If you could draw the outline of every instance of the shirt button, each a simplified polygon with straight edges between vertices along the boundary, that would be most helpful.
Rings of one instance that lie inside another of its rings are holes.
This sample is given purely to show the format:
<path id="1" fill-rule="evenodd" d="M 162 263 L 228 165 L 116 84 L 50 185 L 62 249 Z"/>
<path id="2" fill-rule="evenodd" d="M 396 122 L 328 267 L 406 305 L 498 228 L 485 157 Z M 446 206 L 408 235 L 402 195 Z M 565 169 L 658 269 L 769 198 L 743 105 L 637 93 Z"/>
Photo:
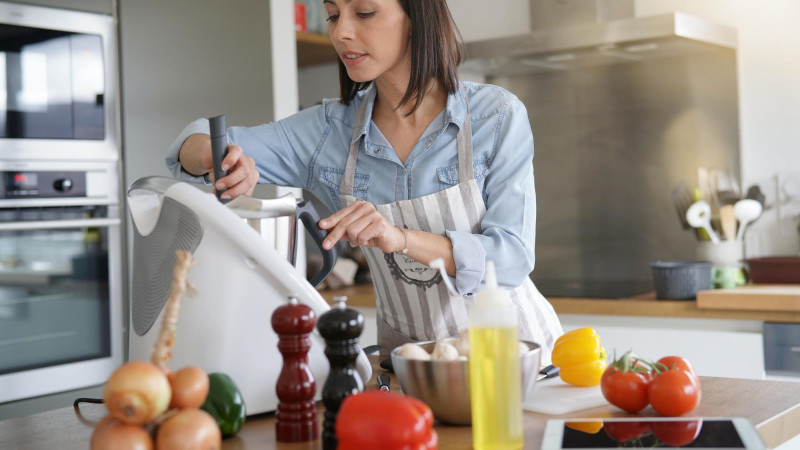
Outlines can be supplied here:
<path id="1" fill-rule="evenodd" d="M 375 150 L 376 155 L 377 154 L 380 154 L 381 153 L 381 149 L 379 148 Z"/>

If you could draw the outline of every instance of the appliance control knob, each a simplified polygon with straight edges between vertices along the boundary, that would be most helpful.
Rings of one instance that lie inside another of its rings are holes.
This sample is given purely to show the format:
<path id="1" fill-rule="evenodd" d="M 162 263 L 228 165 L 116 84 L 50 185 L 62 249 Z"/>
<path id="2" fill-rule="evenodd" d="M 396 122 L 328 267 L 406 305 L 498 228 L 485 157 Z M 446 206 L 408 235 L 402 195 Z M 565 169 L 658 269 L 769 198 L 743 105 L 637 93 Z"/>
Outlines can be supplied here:
<path id="1" fill-rule="evenodd" d="M 63 178 L 61 179 L 57 179 L 54 183 L 54 188 L 58 191 L 62 192 L 66 192 L 70 191 L 73 187 L 73 181 L 68 178 Z"/>

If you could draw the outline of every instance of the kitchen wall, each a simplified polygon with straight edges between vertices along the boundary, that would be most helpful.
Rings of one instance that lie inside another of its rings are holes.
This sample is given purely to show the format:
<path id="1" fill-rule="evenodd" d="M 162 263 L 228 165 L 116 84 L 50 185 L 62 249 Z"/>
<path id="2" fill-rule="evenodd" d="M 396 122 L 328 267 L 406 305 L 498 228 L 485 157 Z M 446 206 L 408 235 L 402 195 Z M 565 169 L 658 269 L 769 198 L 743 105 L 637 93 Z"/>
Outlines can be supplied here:
<path id="1" fill-rule="evenodd" d="M 779 173 L 800 181 L 800 106 L 800 89 L 796 81 L 800 76 L 800 60 L 795 56 L 800 46 L 800 3 L 794 0 L 772 0 L 768 2 L 753 2 L 746 0 L 706 0 L 701 2 L 689 0 L 636 0 L 636 15 L 649 15 L 678 10 L 737 28 L 739 40 L 738 50 L 740 135 L 742 179 L 745 186 L 755 183 L 770 187 L 770 178 Z M 763 218 L 752 225 L 746 243 L 748 256 L 799 254 L 800 248 L 798 228 L 800 212 L 800 196 L 782 210 L 780 219 L 776 207 L 766 211 Z M 800 191 L 792 191 L 796 196 Z"/>
<path id="2" fill-rule="evenodd" d="M 768 191 L 774 180 L 769 179 L 780 173 L 800 180 L 800 130 L 796 124 L 800 122 L 800 89 L 794 81 L 800 76 L 800 61 L 792 56 L 800 46 L 800 31 L 796 25 L 800 19 L 800 3 L 792 0 L 775 0 L 767 3 L 744 0 L 635 0 L 635 15 L 643 16 L 680 11 L 709 20 L 734 27 L 738 30 L 739 44 L 737 53 L 741 171 L 743 186 L 759 183 Z M 506 8 L 486 8 L 482 0 L 456 0 L 448 3 L 466 42 L 527 32 L 530 11 L 527 0 L 502 0 Z M 747 257 L 781 254 L 797 254 L 800 250 L 800 240 L 797 229 L 800 212 L 800 191 L 794 202 L 782 209 L 780 218 L 776 207 L 768 209 L 762 218 L 753 224 L 746 238 L 746 253 Z"/>

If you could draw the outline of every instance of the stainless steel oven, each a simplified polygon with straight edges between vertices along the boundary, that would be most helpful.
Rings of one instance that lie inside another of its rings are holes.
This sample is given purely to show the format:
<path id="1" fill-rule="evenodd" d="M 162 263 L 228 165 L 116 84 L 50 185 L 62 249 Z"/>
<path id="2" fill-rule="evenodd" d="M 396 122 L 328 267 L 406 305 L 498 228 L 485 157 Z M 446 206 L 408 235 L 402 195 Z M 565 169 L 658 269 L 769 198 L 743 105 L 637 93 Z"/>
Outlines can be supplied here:
<path id="1" fill-rule="evenodd" d="M 114 162 L 18 162 L 0 161 L 0 402 L 8 401 L 101 384 L 123 360 L 122 277 L 122 239 L 121 235 L 119 165 Z"/>

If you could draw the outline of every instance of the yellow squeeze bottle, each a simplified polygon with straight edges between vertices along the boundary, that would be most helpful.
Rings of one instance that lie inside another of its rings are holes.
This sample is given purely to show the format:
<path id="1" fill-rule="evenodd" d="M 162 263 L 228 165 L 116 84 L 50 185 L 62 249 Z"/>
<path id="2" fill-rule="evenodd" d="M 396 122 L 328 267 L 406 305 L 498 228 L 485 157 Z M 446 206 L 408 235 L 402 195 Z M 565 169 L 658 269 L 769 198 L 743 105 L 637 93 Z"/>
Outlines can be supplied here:
<path id="1" fill-rule="evenodd" d="M 512 302 L 508 291 L 498 288 L 493 261 L 488 261 L 486 269 L 486 288 L 475 295 L 474 303 L 469 312 L 470 323 L 469 338 L 470 344 L 469 367 L 473 443 L 474 449 L 523 449 L 521 375 L 518 352 L 517 310 Z"/>

